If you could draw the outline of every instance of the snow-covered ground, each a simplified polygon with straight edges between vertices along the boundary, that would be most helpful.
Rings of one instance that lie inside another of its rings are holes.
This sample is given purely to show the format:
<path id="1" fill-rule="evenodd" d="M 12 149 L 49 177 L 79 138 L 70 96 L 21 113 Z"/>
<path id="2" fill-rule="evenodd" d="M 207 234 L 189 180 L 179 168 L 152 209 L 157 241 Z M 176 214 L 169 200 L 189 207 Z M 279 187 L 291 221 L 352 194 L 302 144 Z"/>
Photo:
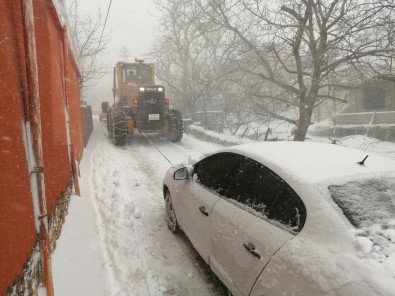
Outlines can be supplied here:
<path id="1" fill-rule="evenodd" d="M 104 125 L 95 116 L 95 128 L 84 154 L 83 160 L 80 166 L 81 173 L 80 184 L 82 197 L 72 196 L 68 215 L 52 258 L 55 292 L 57 296 L 70 295 L 126 295 L 224 295 L 224 290 L 185 237 L 173 234 L 167 230 L 162 192 L 162 179 L 170 164 L 143 136 L 137 135 L 124 147 L 118 147 L 109 142 Z M 187 134 L 179 144 L 173 144 L 155 136 L 150 138 L 161 152 L 174 164 L 182 162 L 186 163 L 189 157 L 196 158 L 222 147 L 215 144 L 200 141 Z M 384 142 L 361 136 L 354 136 L 342 140 L 339 144 L 377 153 L 383 156 L 395 159 L 395 143 Z M 310 137 L 309 141 L 330 142 L 328 138 Z"/>
<path id="2" fill-rule="evenodd" d="M 165 172 L 170 166 L 163 156 L 139 134 L 124 147 L 118 147 L 109 142 L 105 128 L 95 117 L 95 128 L 80 166 L 81 174 L 81 197 L 72 196 L 68 214 L 55 251 L 52 257 L 55 292 L 57 296 L 100 295 L 220 295 L 223 290 L 185 237 L 173 234 L 167 229 L 161 183 Z M 200 142 L 186 134 L 180 144 L 172 144 L 156 136 L 150 138 L 172 163 L 186 162 L 189 157 L 198 158 L 203 154 L 218 149 L 218 145 Z"/>
<path id="3" fill-rule="evenodd" d="M 395 143 L 389 142 L 384 141 L 369 137 L 361 135 L 353 135 L 355 136 L 350 136 L 342 138 L 338 140 L 338 145 L 341 145 L 354 148 L 365 151 L 369 152 L 373 152 L 384 157 L 395 159 Z M 307 141 L 330 143 L 329 137 L 318 137 L 309 135 L 309 139 Z"/>

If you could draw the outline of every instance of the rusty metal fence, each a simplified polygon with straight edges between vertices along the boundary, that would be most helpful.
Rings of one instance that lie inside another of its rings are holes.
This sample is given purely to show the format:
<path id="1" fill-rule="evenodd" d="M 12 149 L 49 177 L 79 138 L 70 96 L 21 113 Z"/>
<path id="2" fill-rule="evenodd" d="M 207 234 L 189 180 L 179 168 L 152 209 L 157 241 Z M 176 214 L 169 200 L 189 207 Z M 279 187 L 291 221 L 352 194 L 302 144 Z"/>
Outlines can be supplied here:
<path id="1" fill-rule="evenodd" d="M 93 126 L 92 110 L 90 105 L 85 105 L 87 106 L 81 106 L 82 121 L 83 131 L 83 137 L 84 147 L 86 147 L 88 143 L 89 139 L 94 127 Z"/>

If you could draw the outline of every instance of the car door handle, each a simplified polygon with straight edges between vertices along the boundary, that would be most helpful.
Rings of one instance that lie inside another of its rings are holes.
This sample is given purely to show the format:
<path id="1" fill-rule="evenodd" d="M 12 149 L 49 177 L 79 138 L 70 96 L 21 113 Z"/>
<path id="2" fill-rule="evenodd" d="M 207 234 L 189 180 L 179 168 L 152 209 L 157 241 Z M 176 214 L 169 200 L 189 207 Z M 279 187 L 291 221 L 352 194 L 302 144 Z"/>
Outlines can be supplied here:
<path id="1" fill-rule="evenodd" d="M 243 244 L 243 245 L 247 251 L 251 253 L 251 254 L 259 259 L 261 258 L 261 257 L 260 253 L 256 250 L 254 244 L 250 242 L 246 242 L 244 243 Z"/>
<path id="2" fill-rule="evenodd" d="M 199 208 L 200 212 L 206 216 L 209 216 L 209 213 L 207 212 L 205 207 L 204 206 L 200 206 Z"/>

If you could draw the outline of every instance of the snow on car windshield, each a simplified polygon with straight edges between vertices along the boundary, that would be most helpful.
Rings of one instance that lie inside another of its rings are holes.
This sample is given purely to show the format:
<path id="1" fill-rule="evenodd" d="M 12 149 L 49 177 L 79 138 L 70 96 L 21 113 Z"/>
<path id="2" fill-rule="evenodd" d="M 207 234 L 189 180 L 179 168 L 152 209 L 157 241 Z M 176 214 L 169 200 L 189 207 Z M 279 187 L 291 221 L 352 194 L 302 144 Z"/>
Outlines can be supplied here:
<path id="1" fill-rule="evenodd" d="M 345 216 L 353 226 L 357 228 L 357 237 L 370 240 L 370 246 L 363 252 L 369 254 L 380 262 L 386 264 L 392 271 L 395 277 L 395 262 L 391 263 L 395 258 L 395 178 L 376 178 L 349 182 L 342 185 L 333 185 L 328 187 L 332 198 L 343 212 Z"/>

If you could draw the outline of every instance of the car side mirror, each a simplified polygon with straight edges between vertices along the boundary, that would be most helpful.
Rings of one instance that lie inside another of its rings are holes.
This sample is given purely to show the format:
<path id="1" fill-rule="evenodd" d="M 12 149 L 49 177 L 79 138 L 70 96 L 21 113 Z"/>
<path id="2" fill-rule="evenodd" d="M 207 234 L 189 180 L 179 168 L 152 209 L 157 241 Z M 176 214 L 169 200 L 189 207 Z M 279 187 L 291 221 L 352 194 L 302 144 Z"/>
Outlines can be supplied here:
<path id="1" fill-rule="evenodd" d="M 173 175 L 174 180 L 184 180 L 188 178 L 188 171 L 187 167 L 182 167 L 184 168 L 181 168 L 174 172 L 174 177 Z"/>

